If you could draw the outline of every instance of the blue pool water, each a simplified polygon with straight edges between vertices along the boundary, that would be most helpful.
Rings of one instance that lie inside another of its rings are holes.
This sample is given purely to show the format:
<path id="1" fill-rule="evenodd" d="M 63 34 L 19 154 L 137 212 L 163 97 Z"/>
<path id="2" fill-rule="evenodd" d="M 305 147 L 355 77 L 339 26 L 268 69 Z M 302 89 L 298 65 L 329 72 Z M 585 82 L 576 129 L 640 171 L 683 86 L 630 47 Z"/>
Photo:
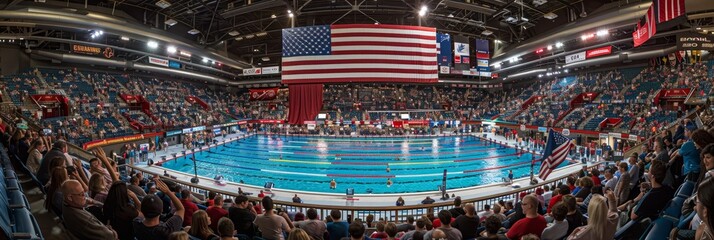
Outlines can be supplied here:
<path id="1" fill-rule="evenodd" d="M 390 138 L 358 138 L 295 137 L 256 135 L 196 154 L 198 175 L 211 178 L 219 174 L 223 175 L 226 180 L 234 182 L 242 181 L 248 185 L 263 186 L 265 182 L 273 182 L 276 188 L 306 191 L 344 194 L 347 188 L 354 188 L 356 194 L 371 193 L 397 193 L 435 191 L 441 183 L 444 169 L 448 169 L 447 180 L 447 189 L 455 189 L 500 182 L 508 175 L 508 170 L 513 170 L 515 178 L 529 177 L 532 155 L 528 153 L 518 155 L 515 149 L 486 144 L 486 142 L 474 137 Z M 163 167 L 187 173 L 193 174 L 193 163 L 190 155 L 187 159 L 182 158 L 164 163 Z M 329 183 L 334 178 L 337 183 L 337 189 L 329 189 Z M 392 187 L 386 187 L 388 177 L 393 181 Z M 534 171 L 538 172 L 540 164 L 536 164 Z"/>

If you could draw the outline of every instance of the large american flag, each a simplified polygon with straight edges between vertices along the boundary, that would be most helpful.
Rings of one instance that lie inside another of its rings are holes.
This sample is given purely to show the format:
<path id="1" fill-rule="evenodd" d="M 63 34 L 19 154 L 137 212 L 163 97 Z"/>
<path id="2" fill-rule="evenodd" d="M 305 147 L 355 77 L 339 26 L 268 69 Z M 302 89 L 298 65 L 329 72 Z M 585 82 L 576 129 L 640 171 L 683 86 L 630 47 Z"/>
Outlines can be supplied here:
<path id="1" fill-rule="evenodd" d="M 551 129 L 549 133 L 544 153 L 543 154 L 542 164 L 540 168 L 539 174 L 539 178 L 545 180 L 552 171 L 564 161 L 567 157 L 569 152 L 575 145 L 572 140 L 566 137 L 561 134 L 556 132 Z"/>
<path id="2" fill-rule="evenodd" d="M 283 29 L 282 34 L 282 83 L 288 83 L 367 82 L 437 82 L 438 78 L 436 33 L 434 28 L 414 26 L 359 24 L 347 24 L 349 25 L 313 26 Z"/>
<path id="3" fill-rule="evenodd" d="M 685 0 L 653 0 L 654 8 L 657 9 L 657 23 L 663 23 L 671 20 L 685 14 Z"/>

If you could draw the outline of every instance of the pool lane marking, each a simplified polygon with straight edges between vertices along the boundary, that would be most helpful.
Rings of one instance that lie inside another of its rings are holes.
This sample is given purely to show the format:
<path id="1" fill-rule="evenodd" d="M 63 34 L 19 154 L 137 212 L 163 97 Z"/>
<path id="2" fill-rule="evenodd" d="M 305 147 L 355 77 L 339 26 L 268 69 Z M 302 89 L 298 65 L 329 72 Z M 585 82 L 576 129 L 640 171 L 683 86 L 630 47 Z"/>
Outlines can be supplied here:
<path id="1" fill-rule="evenodd" d="M 285 154 L 296 154 L 292 152 L 277 151 L 267 151 L 270 153 Z"/>
<path id="2" fill-rule="evenodd" d="M 340 150 L 348 149 L 353 150 L 400 150 L 404 148 L 402 147 L 339 147 Z M 312 146 L 307 145 L 303 146 L 291 146 L 289 147 L 294 147 L 306 149 L 328 149 L 328 151 L 330 147 L 326 146 Z M 475 143 L 473 144 L 465 144 L 459 145 L 458 148 L 465 147 L 476 146 L 487 146 L 487 144 L 479 143 Z M 438 149 L 453 149 L 457 148 L 457 147 L 451 147 L 447 148 L 446 147 Z M 428 147 L 424 149 L 433 149 L 433 147 Z M 419 149 L 414 149 L 417 150 Z"/>
<path id="3" fill-rule="evenodd" d="M 519 155 L 514 153 L 512 154 L 500 155 L 484 157 L 467 159 L 455 160 L 444 161 L 412 162 L 389 162 L 385 164 L 384 162 L 377 162 L 373 163 L 365 162 L 358 162 L 336 161 L 331 162 L 317 161 L 307 161 L 284 159 L 280 159 L 270 158 L 269 161 L 280 162 L 300 163 L 305 164 L 316 164 L 327 165 L 331 164 L 352 165 L 408 165 L 440 164 L 455 163 L 482 160 L 499 158 Z"/>
<path id="4" fill-rule="evenodd" d="M 393 178 L 396 176 L 394 175 L 371 175 L 353 174 L 327 174 L 327 177 L 335 177 L 354 178 Z"/>
<path id="5" fill-rule="evenodd" d="M 365 154 L 335 154 L 336 157 L 351 156 L 359 156 L 363 157 L 372 156 L 388 156 L 392 157 L 405 156 L 424 156 L 431 155 L 435 154 L 432 152 L 428 152 L 430 153 L 410 153 L 406 154 L 400 153 L 387 153 Z M 449 155 L 465 153 L 484 152 L 493 150 L 497 150 L 499 148 L 488 148 L 484 149 L 480 149 L 464 151 L 456 152 L 442 153 L 445 155 Z"/>
<path id="6" fill-rule="evenodd" d="M 313 161 L 289 160 L 287 159 L 274 159 L 270 158 L 269 161 L 280 162 L 298 163 L 309 164 L 314 164 L 329 165 L 333 163 L 329 162 Z"/>
<path id="7" fill-rule="evenodd" d="M 301 175 L 306 176 L 325 177 L 328 175 L 324 174 L 316 174 L 310 173 L 294 172 L 290 172 L 274 170 L 260 169 L 260 171 L 265 172 L 281 174 Z"/>

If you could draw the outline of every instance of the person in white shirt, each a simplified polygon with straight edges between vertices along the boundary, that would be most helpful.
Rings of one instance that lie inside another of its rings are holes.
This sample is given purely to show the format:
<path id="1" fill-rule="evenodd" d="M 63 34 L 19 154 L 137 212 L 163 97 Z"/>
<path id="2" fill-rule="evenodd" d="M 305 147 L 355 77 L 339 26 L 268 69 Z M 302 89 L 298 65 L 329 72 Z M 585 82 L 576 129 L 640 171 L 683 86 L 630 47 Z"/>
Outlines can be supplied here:
<path id="1" fill-rule="evenodd" d="M 604 174 L 605 177 L 604 188 L 603 190 L 605 191 L 609 189 L 614 191 L 616 186 L 617 186 L 618 178 L 614 174 L 616 170 L 614 168 L 610 168 L 606 170 Z"/>
<path id="2" fill-rule="evenodd" d="M 490 205 L 486 204 L 485 206 L 484 204 L 484 211 L 478 213 L 479 220 L 482 221 L 489 217 L 493 215 L 494 213 L 491 209 Z"/>
<path id="3" fill-rule="evenodd" d="M 544 188 L 544 192 L 542 196 L 543 196 L 544 202 L 547 205 L 550 201 L 552 198 L 552 194 L 554 193 L 550 190 L 550 186 L 548 185 L 544 185 L 543 188 Z"/>

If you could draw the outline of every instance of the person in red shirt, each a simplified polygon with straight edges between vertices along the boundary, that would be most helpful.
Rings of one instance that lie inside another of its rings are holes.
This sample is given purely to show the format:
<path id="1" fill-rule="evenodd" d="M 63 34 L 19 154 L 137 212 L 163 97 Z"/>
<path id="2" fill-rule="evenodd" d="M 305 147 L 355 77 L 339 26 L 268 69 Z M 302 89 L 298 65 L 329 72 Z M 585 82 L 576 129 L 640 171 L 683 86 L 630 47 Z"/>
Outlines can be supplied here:
<path id="1" fill-rule="evenodd" d="M 214 204 L 207 208 L 206 212 L 212 221 L 209 225 L 209 226 L 214 232 L 218 232 L 218 228 L 217 227 L 218 223 L 219 222 L 217 221 L 223 217 L 227 217 L 228 215 L 228 211 L 222 207 L 223 200 L 222 196 L 217 194 L 215 198 L 211 200 L 213 200 Z"/>
<path id="2" fill-rule="evenodd" d="M 570 194 L 570 188 L 566 185 L 562 185 L 557 188 L 553 188 L 553 196 L 548 204 L 547 213 L 551 213 L 552 206 L 561 201 L 563 196 L 569 194 Z"/>
<path id="3" fill-rule="evenodd" d="M 592 186 L 601 186 L 601 181 L 599 177 L 600 173 L 600 172 L 597 168 L 593 168 L 591 171 L 591 180 L 592 178 L 594 185 Z"/>
<path id="4" fill-rule="evenodd" d="M 257 196 L 259 197 L 257 198 L 261 198 L 265 197 L 265 192 L 264 194 L 263 190 L 260 190 L 260 192 Z"/>
<path id="5" fill-rule="evenodd" d="M 192 202 L 191 197 L 191 192 L 185 189 L 181 191 L 181 197 L 180 201 L 182 204 L 185 210 L 185 216 L 193 216 L 194 212 L 199 210 L 196 204 Z M 183 226 L 190 226 L 192 223 L 192 219 L 191 217 L 187 217 L 183 219 Z"/>
<path id="6" fill-rule="evenodd" d="M 523 235 L 534 234 L 540 238 L 542 231 L 547 227 L 547 223 L 544 217 L 537 213 L 538 205 L 538 201 L 536 197 L 530 194 L 523 199 L 521 204 L 522 206 L 523 212 L 526 216 L 526 217 L 517 221 L 509 230 L 505 235 L 510 239 L 520 239 Z"/>

